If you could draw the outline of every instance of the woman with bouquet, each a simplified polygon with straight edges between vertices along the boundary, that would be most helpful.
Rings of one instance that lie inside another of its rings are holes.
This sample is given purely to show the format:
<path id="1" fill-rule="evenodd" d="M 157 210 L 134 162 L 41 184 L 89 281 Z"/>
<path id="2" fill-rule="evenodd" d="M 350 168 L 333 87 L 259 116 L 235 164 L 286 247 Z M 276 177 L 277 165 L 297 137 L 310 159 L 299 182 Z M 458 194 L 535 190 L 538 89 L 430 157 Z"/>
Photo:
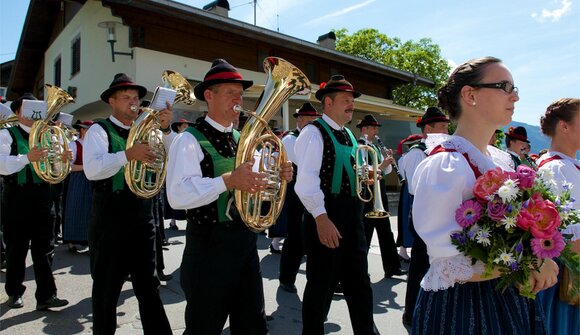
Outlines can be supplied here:
<path id="1" fill-rule="evenodd" d="M 455 69 L 444 86 L 438 92 L 439 106 L 449 112 L 450 117 L 457 121 L 457 130 L 453 136 L 429 137 L 427 147 L 434 147 L 429 157 L 419 165 L 410 186 L 415 193 L 413 213 L 416 231 L 426 243 L 430 260 L 430 268 L 421 283 L 421 288 L 415 309 L 412 334 L 544 334 L 542 309 L 534 300 L 521 296 L 517 288 L 511 285 L 502 290 L 497 290 L 501 272 L 487 264 L 475 263 L 454 245 L 450 236 L 462 228 L 456 218 L 457 209 L 467 200 L 474 197 L 473 187 L 478 177 L 488 171 L 496 171 L 499 175 L 503 171 L 514 173 L 510 157 L 498 149 L 488 145 L 489 139 L 496 129 L 508 125 L 514 112 L 514 105 L 519 99 L 510 71 L 497 58 L 487 57 L 468 61 Z M 532 271 L 526 286 L 533 294 L 556 283 L 558 267 L 552 260 L 546 260 L 537 271 Z M 485 245 L 488 241 L 484 230 L 477 234 L 479 241 Z"/>
<path id="2" fill-rule="evenodd" d="M 541 157 L 538 163 L 540 173 L 548 173 L 553 176 L 557 193 L 562 194 L 569 191 L 571 197 L 577 200 L 570 205 L 576 210 L 580 210 L 580 163 L 574 158 L 580 147 L 580 99 L 576 98 L 563 98 L 552 103 L 540 120 L 542 132 L 552 140 L 549 151 Z M 543 305 L 546 317 L 546 328 L 553 334 L 578 334 L 580 327 L 580 309 L 578 305 L 573 305 L 561 300 L 558 295 L 560 283 L 553 287 L 540 293 L 538 297 Z M 563 233 L 572 235 L 571 242 L 573 251 L 580 254 L 580 224 L 574 224 L 567 227 Z"/>

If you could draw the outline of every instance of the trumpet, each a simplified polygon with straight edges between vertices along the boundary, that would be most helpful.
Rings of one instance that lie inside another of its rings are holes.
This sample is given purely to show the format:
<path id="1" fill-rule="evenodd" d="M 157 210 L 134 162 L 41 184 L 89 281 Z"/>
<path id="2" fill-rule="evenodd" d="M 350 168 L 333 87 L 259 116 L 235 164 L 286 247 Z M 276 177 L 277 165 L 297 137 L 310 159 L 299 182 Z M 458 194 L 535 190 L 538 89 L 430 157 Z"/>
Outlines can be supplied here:
<path id="1" fill-rule="evenodd" d="M 377 144 L 377 146 L 385 158 L 387 158 L 391 156 L 388 151 L 386 147 L 383 143 L 378 135 L 375 135 L 375 139 Z M 401 173 L 395 160 L 392 164 L 393 169 L 396 173 L 399 183 L 399 184 L 403 184 L 405 182 L 405 178 Z"/>
<path id="2" fill-rule="evenodd" d="M 378 181 L 378 175 L 379 169 L 378 156 L 376 151 L 373 147 L 366 145 L 359 145 L 356 150 L 355 157 L 355 164 L 354 168 L 356 173 L 356 189 L 357 195 L 361 201 L 366 202 L 374 201 L 372 211 L 365 213 L 365 217 L 370 218 L 384 218 L 389 216 L 389 214 L 384 208 L 382 201 L 380 185 Z M 373 189 L 371 190 L 370 182 L 371 178 L 370 167 L 367 161 L 366 157 L 361 157 L 361 155 L 368 156 L 370 153 L 373 171 Z M 369 198 L 363 195 L 367 192 L 369 193 Z"/>

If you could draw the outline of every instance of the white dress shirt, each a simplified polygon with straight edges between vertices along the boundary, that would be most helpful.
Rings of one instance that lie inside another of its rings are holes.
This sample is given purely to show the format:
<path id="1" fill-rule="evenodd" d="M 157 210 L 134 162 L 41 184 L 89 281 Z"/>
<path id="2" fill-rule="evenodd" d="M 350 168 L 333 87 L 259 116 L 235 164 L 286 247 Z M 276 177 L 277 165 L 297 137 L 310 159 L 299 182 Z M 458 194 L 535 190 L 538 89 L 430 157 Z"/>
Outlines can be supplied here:
<path id="1" fill-rule="evenodd" d="M 430 262 L 430 268 L 420 284 L 426 290 L 437 290 L 449 288 L 458 282 L 464 282 L 482 270 L 480 262 L 475 266 L 471 266 L 471 260 L 462 254 L 451 242 L 450 236 L 452 232 L 462 230 L 455 218 L 456 209 L 460 206 L 463 201 L 473 198 L 472 190 L 476 179 L 473 171 L 463 154 L 467 153 L 471 163 L 482 173 L 498 166 L 504 170 L 511 171 L 509 155 L 498 149 L 488 145 L 486 154 L 481 152 L 468 141 L 462 137 L 444 135 L 446 139 L 441 144 L 444 148 L 455 149 L 457 152 L 441 152 L 427 158 L 419 164 L 409 185 L 409 190 L 414 192 L 413 214 L 414 226 L 418 234 L 425 241 Z M 428 149 L 432 147 L 428 142 Z"/>
<path id="2" fill-rule="evenodd" d="M 413 148 L 404 155 L 399 161 L 399 170 L 402 174 L 408 184 L 413 180 L 414 174 L 418 165 L 427 157 L 426 153 L 422 150 L 418 148 Z M 413 194 L 410 188 L 409 189 L 410 194 Z M 424 143 L 424 140 L 420 141 Z"/>
<path id="3" fill-rule="evenodd" d="M 10 175 L 20 171 L 30 162 L 27 155 L 19 154 L 15 156 L 11 156 L 10 154 L 12 142 L 12 138 L 10 134 L 8 129 L 0 129 L 0 175 Z M 20 125 L 21 128 L 28 133 L 30 133 L 31 128 L 21 124 Z"/>
<path id="4" fill-rule="evenodd" d="M 296 155 L 294 150 L 297 137 L 292 134 L 288 134 L 282 138 L 282 143 L 286 151 L 288 160 L 289 160 L 293 163 L 296 164 Z"/>
<path id="5" fill-rule="evenodd" d="M 211 203 L 217 200 L 220 194 L 227 190 L 224 180 L 220 175 L 213 178 L 207 177 L 203 177 L 200 163 L 203 159 L 204 155 L 200 145 L 196 138 L 190 132 L 181 132 L 173 141 L 170 148 L 166 182 L 167 194 L 169 202 L 172 208 L 177 209 L 188 209 L 197 208 Z M 224 127 L 207 116 L 204 118 L 212 127 L 221 132 L 232 132 L 233 126 Z"/>

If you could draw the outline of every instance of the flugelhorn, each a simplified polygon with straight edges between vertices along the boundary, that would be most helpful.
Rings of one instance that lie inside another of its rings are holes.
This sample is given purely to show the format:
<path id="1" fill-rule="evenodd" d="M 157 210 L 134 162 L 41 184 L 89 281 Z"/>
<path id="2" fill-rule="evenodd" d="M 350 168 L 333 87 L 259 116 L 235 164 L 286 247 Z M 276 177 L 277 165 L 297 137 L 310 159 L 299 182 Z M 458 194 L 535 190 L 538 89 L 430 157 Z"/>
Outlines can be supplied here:
<path id="1" fill-rule="evenodd" d="M 135 160 L 129 161 L 125 167 L 124 174 L 125 180 L 131 191 L 140 198 L 150 198 L 159 193 L 165 181 L 167 160 L 167 155 L 163 141 L 163 135 L 160 129 L 159 116 L 159 111 L 146 107 L 148 108 L 142 108 L 142 112 L 132 125 L 128 136 L 126 148 L 130 149 L 136 142 L 148 144 L 155 154 L 157 158 L 151 163 Z M 165 70 L 162 74 L 162 79 L 166 86 L 168 86 L 177 91 L 174 103 L 182 102 L 189 105 L 193 104 L 195 100 L 192 87 L 187 80 L 180 74 L 174 71 Z"/>
<path id="2" fill-rule="evenodd" d="M 267 123 L 289 97 L 297 93 L 304 94 L 310 94 L 310 83 L 307 77 L 295 66 L 283 59 L 274 57 L 267 57 L 262 64 L 267 74 L 267 78 L 263 92 L 254 111 L 247 111 L 238 106 L 237 111 L 247 113 L 250 117 L 245 124 L 240 134 L 235 163 L 236 168 L 243 164 L 252 160 L 257 149 L 263 147 L 262 153 L 267 151 L 271 154 L 276 148 L 280 151 L 277 157 L 271 156 L 263 157 L 265 161 L 259 163 L 260 171 L 268 175 L 268 185 L 266 189 L 253 194 L 239 190 L 234 191 L 235 204 L 242 219 L 249 229 L 255 232 L 263 231 L 274 224 L 281 211 L 285 199 L 286 182 L 280 178 L 281 165 L 287 161 L 285 150 L 280 140 L 271 130 Z"/>
<path id="3" fill-rule="evenodd" d="M 373 210 L 364 214 L 366 218 L 384 218 L 389 216 L 389 214 L 384 208 L 382 201 L 380 185 L 378 178 L 380 173 L 379 169 L 378 156 L 376 150 L 372 147 L 368 145 L 359 145 L 356 150 L 355 155 L 355 165 L 354 167 L 356 175 L 356 193 L 360 200 L 364 202 L 369 202 L 373 199 Z M 373 175 L 372 180 L 373 191 L 370 186 L 371 180 L 370 166 L 367 160 L 369 154 L 371 158 Z M 369 192 L 368 198 L 363 194 Z M 360 156 L 364 154 L 364 158 Z"/>
<path id="4" fill-rule="evenodd" d="M 387 158 L 391 156 L 388 151 L 386 147 L 383 143 L 378 135 L 375 135 L 375 139 L 377 144 L 377 146 L 384 157 L 385 158 Z M 395 160 L 392 164 L 393 169 L 395 172 L 397 176 L 400 185 L 401 184 L 405 182 L 405 178 L 404 177 L 401 173 Z"/>
<path id="5" fill-rule="evenodd" d="M 64 90 L 56 86 L 49 84 L 45 84 L 47 91 L 47 117 L 43 120 L 38 120 L 33 123 L 29 136 L 29 147 L 34 148 L 47 149 L 47 156 L 36 162 L 31 162 L 32 167 L 40 179 L 51 184 L 57 184 L 64 180 L 70 171 L 70 160 L 65 156 L 68 149 L 68 139 L 64 130 L 55 124 L 54 118 L 61 108 L 70 103 L 74 103 L 74 99 Z"/>

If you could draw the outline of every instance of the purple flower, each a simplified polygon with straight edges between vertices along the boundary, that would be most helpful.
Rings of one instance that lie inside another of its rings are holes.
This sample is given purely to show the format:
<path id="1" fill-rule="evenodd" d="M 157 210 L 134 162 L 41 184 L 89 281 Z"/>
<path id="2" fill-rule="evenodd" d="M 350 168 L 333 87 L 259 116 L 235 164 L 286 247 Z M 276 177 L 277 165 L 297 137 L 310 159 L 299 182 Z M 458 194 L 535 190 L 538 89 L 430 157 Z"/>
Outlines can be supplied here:
<path id="1" fill-rule="evenodd" d="M 455 216 L 457 223 L 462 227 L 468 227 L 472 225 L 478 221 L 481 216 L 483 208 L 476 200 L 471 199 L 464 202 L 460 205 L 456 211 Z"/>
<path id="2" fill-rule="evenodd" d="M 515 262 L 511 264 L 510 267 L 512 272 L 514 272 L 518 271 L 519 267 L 519 266 L 517 262 Z"/>
<path id="3" fill-rule="evenodd" d="M 508 204 L 506 211 L 511 214 L 513 210 L 513 208 L 512 204 Z"/>
<path id="4" fill-rule="evenodd" d="M 490 218 L 495 221 L 498 222 L 504 218 L 507 210 L 508 206 L 501 201 L 502 200 L 497 197 L 495 197 L 492 201 L 488 202 L 487 209 L 487 213 Z"/>
<path id="5" fill-rule="evenodd" d="M 455 232 L 451 234 L 451 239 L 453 240 L 460 245 L 464 245 L 466 243 L 466 239 L 463 233 L 457 232 Z"/>
<path id="6" fill-rule="evenodd" d="M 536 176 L 536 172 L 531 168 L 523 164 L 518 166 L 516 172 L 519 183 L 519 187 L 523 189 L 528 189 L 532 187 Z"/>
<path id="7" fill-rule="evenodd" d="M 521 253 L 523 250 L 523 244 L 520 242 L 516 245 L 515 250 L 517 253 Z"/>
<path id="8" fill-rule="evenodd" d="M 551 258 L 558 257 L 565 246 L 565 243 L 562 235 L 559 231 L 555 231 L 557 232 L 550 238 L 546 239 L 534 238 L 531 240 L 531 244 L 532 250 L 535 255 L 540 258 Z"/>

